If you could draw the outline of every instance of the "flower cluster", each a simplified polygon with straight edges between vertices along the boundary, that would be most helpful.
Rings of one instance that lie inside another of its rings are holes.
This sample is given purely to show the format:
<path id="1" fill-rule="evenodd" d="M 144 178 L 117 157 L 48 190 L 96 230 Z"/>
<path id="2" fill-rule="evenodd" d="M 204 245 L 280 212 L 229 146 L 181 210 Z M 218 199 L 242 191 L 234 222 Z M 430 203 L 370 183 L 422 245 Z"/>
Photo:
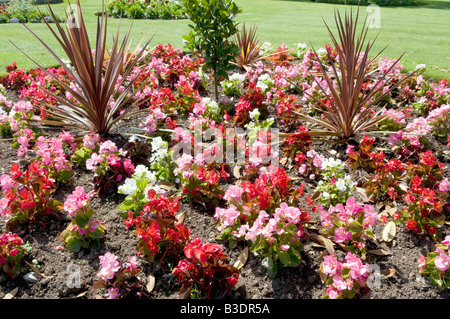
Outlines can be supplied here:
<path id="1" fill-rule="evenodd" d="M 419 272 L 424 275 L 435 285 L 441 290 L 444 290 L 450 288 L 450 236 L 446 236 L 444 240 L 437 244 L 435 251 L 428 253 L 426 257 L 425 256 L 421 256 L 418 261 L 419 265 Z"/>
<path id="2" fill-rule="evenodd" d="M 234 73 L 229 76 L 228 80 L 225 80 L 219 83 L 221 84 L 223 90 L 223 94 L 229 97 L 240 97 L 243 90 L 243 86 L 244 82 L 246 79 L 245 74 L 235 73 Z"/>
<path id="3" fill-rule="evenodd" d="M 282 149 L 283 147 L 283 152 L 288 158 L 297 160 L 296 156 L 299 154 L 303 155 L 310 150 L 310 146 L 312 142 L 312 138 L 309 134 L 307 128 L 303 126 L 300 126 L 297 131 L 285 138 L 283 142 Z M 302 162 L 299 159 L 298 162 Z"/>
<path id="4" fill-rule="evenodd" d="M 22 266 L 22 262 L 25 255 L 29 250 L 31 248 L 26 244 L 23 241 L 17 234 L 9 232 L 3 232 L 0 238 L 0 266 L 9 276 L 14 278 L 20 273 Z"/>
<path id="5" fill-rule="evenodd" d="M 406 195 L 404 197 L 404 201 L 407 206 L 406 208 L 399 211 L 399 217 L 409 231 L 416 233 L 428 233 L 435 241 L 438 237 L 437 229 L 443 224 L 444 211 L 443 209 L 444 203 L 443 199 L 432 189 L 425 187 L 421 178 L 415 175 L 412 180 L 412 184 Z"/>
<path id="6" fill-rule="evenodd" d="M 397 200 L 401 199 L 401 194 L 403 194 L 403 190 L 400 186 L 400 182 L 406 175 L 406 165 L 402 163 L 399 159 L 392 159 L 386 162 L 384 153 L 380 152 L 371 157 L 375 163 L 376 168 L 375 172 L 368 176 L 366 182 L 362 185 L 366 189 L 366 193 L 369 198 L 373 200 L 377 199 L 381 199 L 387 196 L 392 200 Z"/>
<path id="7" fill-rule="evenodd" d="M 72 252 L 77 252 L 82 248 L 88 249 L 94 246 L 99 246 L 102 239 L 106 231 L 105 224 L 99 220 L 94 218 L 94 211 L 89 206 L 90 201 L 96 194 L 92 191 L 86 194 L 82 186 L 77 186 L 72 194 L 68 196 L 64 204 L 64 209 L 74 219 L 60 235 L 60 238 L 65 248 Z"/>
<path id="8" fill-rule="evenodd" d="M 6 224 L 8 228 L 13 228 L 18 224 L 29 222 L 44 222 L 46 217 L 53 211 L 58 211 L 61 205 L 58 201 L 50 198 L 50 195 L 56 190 L 55 181 L 49 175 L 49 171 L 41 167 L 40 162 L 35 161 L 29 165 L 25 171 L 21 171 L 17 163 L 12 164 L 9 174 L 4 174 L 0 176 L 0 183 L 3 193 L 3 198 L 0 199 L 0 216 L 6 217 Z"/>
<path id="9" fill-rule="evenodd" d="M 430 112 L 427 118 L 428 124 L 430 125 L 432 133 L 439 137 L 446 137 L 450 132 L 448 125 L 448 121 L 450 120 L 450 104 L 445 104 L 435 109 Z"/>
<path id="10" fill-rule="evenodd" d="M 371 152 L 373 144 L 375 143 L 375 138 L 370 137 L 364 134 L 363 138 L 358 145 L 357 150 L 355 150 L 355 146 L 350 144 L 347 147 L 346 152 L 348 156 L 348 163 L 351 168 L 355 170 L 359 168 L 363 168 L 370 171 L 374 169 L 374 163 L 372 159 L 375 153 Z"/>
<path id="11" fill-rule="evenodd" d="M 119 210 L 126 211 L 123 215 L 123 219 L 128 217 L 128 211 L 133 211 L 134 216 L 135 215 L 142 211 L 143 207 L 149 200 L 148 195 L 148 190 L 153 189 L 159 193 L 165 193 L 165 191 L 159 188 L 156 184 L 157 179 L 154 173 L 147 168 L 143 165 L 137 165 L 135 170 L 131 177 L 126 179 L 124 183 L 118 187 L 118 193 L 120 194 L 127 195 L 123 202 L 118 206 Z"/>
<path id="12" fill-rule="evenodd" d="M 322 227 L 320 231 L 335 242 L 337 243 L 344 244 L 354 253 L 360 256 L 365 256 L 365 240 L 368 238 L 374 238 L 372 231 L 372 226 L 376 225 L 378 218 L 377 213 L 372 205 L 366 204 L 363 205 L 359 203 L 351 196 L 344 204 L 338 204 L 335 206 L 331 206 L 326 212 L 321 205 L 319 206 L 320 218 Z"/>
<path id="13" fill-rule="evenodd" d="M 211 159 L 205 159 L 204 153 L 198 153 L 195 158 L 188 154 L 184 154 L 177 159 L 177 167 L 173 172 L 179 176 L 183 197 L 184 199 L 193 201 L 203 205 L 208 209 L 214 209 L 223 197 L 224 193 L 222 189 L 219 185 L 221 179 L 226 179 L 229 175 L 225 169 L 227 164 L 219 164 Z M 209 155 L 215 152 L 213 147 L 213 149 L 209 151 Z"/>
<path id="14" fill-rule="evenodd" d="M 97 154 L 96 152 L 92 153 L 90 157 L 86 162 L 86 168 L 96 174 L 93 179 L 93 183 L 98 195 L 102 197 L 113 192 L 117 191 L 117 183 L 130 176 L 134 171 L 134 165 L 130 159 L 125 157 L 126 153 L 123 149 L 119 149 L 114 142 L 108 140 L 102 143 L 101 143 Z"/>
<path id="15" fill-rule="evenodd" d="M 39 136 L 36 141 L 36 160 L 41 162 L 41 165 L 49 170 L 50 176 L 54 178 L 58 183 L 63 183 L 73 176 L 74 172 L 72 170 L 73 163 L 70 161 L 69 156 L 65 151 L 65 147 L 69 146 L 71 147 L 70 151 L 77 149 L 77 144 L 74 139 L 74 138 L 70 133 L 63 131 L 58 138 L 50 137 L 47 141 L 44 136 Z"/>
<path id="16" fill-rule="evenodd" d="M 325 299 L 352 299 L 356 296 L 363 296 L 370 292 L 370 288 L 368 284 L 369 270 L 369 265 L 364 263 L 356 256 L 349 251 L 345 257 L 345 261 L 339 261 L 336 257 L 329 255 L 325 256 L 321 266 L 321 271 L 327 276 L 326 285 L 327 285 L 326 294 L 322 297 Z"/>
<path id="17" fill-rule="evenodd" d="M 179 261 L 173 272 L 181 286 L 180 291 L 180 297 L 185 298 L 189 297 L 189 293 L 195 288 L 201 293 L 201 297 L 209 299 L 223 299 L 229 296 L 236 285 L 239 277 L 239 271 L 236 267 L 228 265 L 225 261 L 227 257 L 220 246 L 216 244 L 206 244 L 201 241 L 199 237 L 195 237 L 184 247 L 184 254 L 186 258 Z"/>
<path id="18" fill-rule="evenodd" d="M 148 193 L 149 202 L 145 204 L 142 210 L 136 218 L 131 210 L 128 214 L 128 218 L 124 220 L 127 230 L 131 227 L 135 226 L 135 234 L 139 239 L 137 246 L 138 255 L 145 257 L 148 261 L 159 263 L 163 266 L 170 262 L 177 262 L 184 247 L 189 240 L 190 231 L 183 223 L 178 221 L 176 215 L 179 209 L 179 197 L 167 197 L 162 194 L 157 194 L 155 190 L 151 189 Z"/>
<path id="19" fill-rule="evenodd" d="M 303 195 L 303 187 L 294 190 L 291 181 L 281 168 L 269 174 L 264 174 L 253 183 L 243 182 L 239 185 L 230 186 L 227 190 L 224 197 L 228 202 L 227 208 L 217 207 L 214 216 L 218 222 L 218 229 L 221 233 L 219 239 L 228 240 L 231 247 L 235 246 L 238 241 L 245 241 L 250 243 L 250 250 L 262 260 L 262 264 L 267 270 L 268 275 L 272 277 L 276 276 L 278 267 L 281 266 L 294 267 L 301 262 L 301 252 L 303 248 L 301 241 L 304 234 L 303 222 L 309 222 L 309 213 L 300 210 L 297 206 L 299 202 L 299 197 Z"/>
<path id="20" fill-rule="evenodd" d="M 407 124 L 406 119 L 406 115 L 404 111 L 398 111 L 394 109 L 383 109 L 381 115 L 385 115 L 386 117 L 385 119 L 381 121 L 378 125 L 380 129 L 380 130 L 393 131 L 398 131 L 405 128 Z"/>
<path id="21" fill-rule="evenodd" d="M 134 298 L 144 298 L 150 295 L 137 275 L 142 272 L 142 268 L 139 266 L 137 258 L 134 256 L 128 257 L 128 262 L 122 263 L 117 256 L 108 252 L 103 255 L 99 256 L 101 269 L 96 276 L 100 278 L 93 286 L 93 290 L 106 289 L 107 291 L 107 299 Z"/>
<path id="22" fill-rule="evenodd" d="M 344 170 L 345 164 L 339 159 L 328 158 L 322 161 L 321 172 L 322 178 L 317 185 L 315 191 L 321 193 L 319 200 L 322 205 L 326 207 L 340 203 L 344 203 L 352 195 L 352 191 L 356 188 L 356 183 L 352 181 L 350 175 L 346 175 Z"/>

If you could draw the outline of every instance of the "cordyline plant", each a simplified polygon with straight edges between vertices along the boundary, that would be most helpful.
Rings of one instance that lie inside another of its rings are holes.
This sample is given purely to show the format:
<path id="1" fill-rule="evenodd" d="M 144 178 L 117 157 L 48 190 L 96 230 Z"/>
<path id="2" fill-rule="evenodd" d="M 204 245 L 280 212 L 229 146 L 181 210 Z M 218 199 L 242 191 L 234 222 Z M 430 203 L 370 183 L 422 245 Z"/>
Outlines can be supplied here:
<path id="1" fill-rule="evenodd" d="M 331 71 L 328 70 L 315 51 L 315 55 L 320 67 L 317 75 L 311 73 L 315 82 L 326 97 L 325 101 L 307 93 L 317 104 L 318 109 L 322 112 L 322 117 L 318 118 L 295 112 L 300 118 L 310 121 L 326 130 L 309 131 L 312 136 L 335 136 L 342 140 L 346 140 L 358 133 L 370 130 L 387 116 L 374 111 L 374 107 L 388 94 L 413 74 L 407 75 L 393 84 L 388 76 L 403 55 L 398 58 L 385 72 L 379 71 L 375 68 L 378 58 L 383 50 L 370 59 L 369 53 L 375 41 L 365 43 L 368 29 L 365 22 L 360 34 L 356 35 L 359 11 L 354 19 L 352 12 L 346 13 L 343 21 L 339 12 L 335 13 L 335 19 L 339 37 L 335 37 L 326 23 L 325 24 L 338 54 L 333 60 L 327 50 L 327 61 L 329 61 Z M 372 87 L 363 91 L 364 83 L 375 74 L 378 75 Z M 385 85 L 390 85 L 387 91 L 380 93 Z M 321 83 L 320 78 L 326 81 L 327 88 Z"/>
<path id="2" fill-rule="evenodd" d="M 241 69 L 246 70 L 253 65 L 258 61 L 264 58 L 260 53 L 261 43 L 260 45 L 260 40 L 256 38 L 257 27 L 255 26 L 250 27 L 250 29 L 246 29 L 244 22 L 242 28 L 236 35 L 235 38 L 235 42 L 240 50 L 239 54 L 236 56 L 235 61 L 236 65 Z"/>
<path id="3" fill-rule="evenodd" d="M 76 101 L 74 102 L 43 87 L 41 89 L 57 101 L 56 105 L 45 104 L 50 115 L 48 119 L 40 120 L 38 124 L 61 127 L 78 131 L 81 136 L 91 132 L 106 135 L 115 130 L 139 130 L 139 128 L 128 128 L 121 122 L 132 117 L 141 115 L 145 110 L 135 110 L 136 104 L 131 93 L 134 83 L 146 65 L 142 66 L 141 72 L 133 73 L 134 67 L 143 55 L 151 39 L 144 44 L 140 50 L 133 51 L 134 60 L 130 62 L 127 58 L 130 38 L 130 29 L 125 33 L 122 43 L 119 43 L 119 33 L 120 25 L 114 37 L 112 47 L 109 53 L 106 46 L 107 20 L 106 14 L 100 14 L 97 21 L 96 44 L 93 52 L 81 9 L 79 0 L 77 0 L 77 16 L 70 5 L 70 10 L 66 14 L 68 20 L 76 17 L 75 22 L 68 23 L 65 31 L 55 17 L 49 4 L 49 12 L 55 22 L 56 30 L 54 30 L 44 18 L 45 23 L 68 57 L 71 66 L 63 62 L 47 44 L 24 24 L 28 31 L 45 47 L 72 79 L 73 86 L 61 81 L 48 71 L 46 73 L 58 83 L 63 89 L 71 94 Z M 41 66 L 36 61 L 13 44 L 17 48 L 44 71 L 47 69 Z M 114 101 L 111 97 L 116 97 Z"/>

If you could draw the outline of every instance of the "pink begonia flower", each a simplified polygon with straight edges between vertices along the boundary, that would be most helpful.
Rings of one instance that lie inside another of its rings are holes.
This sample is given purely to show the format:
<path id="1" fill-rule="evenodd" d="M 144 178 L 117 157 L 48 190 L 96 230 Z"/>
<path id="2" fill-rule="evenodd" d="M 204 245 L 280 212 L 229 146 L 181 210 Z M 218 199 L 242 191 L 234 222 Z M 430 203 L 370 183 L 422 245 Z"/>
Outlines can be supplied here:
<path id="1" fill-rule="evenodd" d="M 365 214 L 364 221 L 364 227 L 366 227 L 370 225 L 373 226 L 377 223 L 378 218 L 378 214 L 377 213 L 372 205 L 365 204 L 364 207 Z"/>
<path id="2" fill-rule="evenodd" d="M 100 154 L 117 152 L 118 150 L 118 149 L 115 143 L 109 140 L 108 140 L 104 142 L 100 145 L 100 149 L 99 152 Z"/>
<path id="3" fill-rule="evenodd" d="M 363 264 L 360 258 L 349 252 L 348 252 L 346 256 L 346 266 L 351 269 L 350 274 L 352 279 L 361 279 L 365 277 L 367 278 L 369 265 L 367 264 Z"/>
<path id="4" fill-rule="evenodd" d="M 93 150 L 97 147 L 97 145 L 100 141 L 100 136 L 97 134 L 88 134 L 83 137 L 83 147 Z"/>
<path id="5" fill-rule="evenodd" d="M 119 288 L 116 288 L 112 287 L 108 289 L 108 295 L 107 299 L 116 299 L 118 295 L 119 291 Z"/>
<path id="6" fill-rule="evenodd" d="M 438 189 L 442 192 L 446 192 L 450 191 L 450 183 L 447 177 L 443 179 L 438 185 Z"/>
<path id="7" fill-rule="evenodd" d="M 197 115 L 200 114 L 204 114 L 206 110 L 206 106 L 204 102 L 205 101 L 200 101 L 202 102 L 196 103 L 195 102 L 194 107 L 192 111 L 192 112 Z"/>
<path id="8" fill-rule="evenodd" d="M 89 231 L 91 232 L 95 232 L 95 231 L 99 225 L 99 221 L 97 219 L 96 221 L 92 221 L 89 227 Z"/>
<path id="9" fill-rule="evenodd" d="M 333 286 L 331 286 L 327 288 L 327 295 L 328 295 L 330 299 L 336 299 L 337 295 L 338 297 L 338 292 L 335 290 Z"/>
<path id="10" fill-rule="evenodd" d="M 335 258 L 329 255 L 327 255 L 326 257 L 325 255 L 322 265 L 323 265 L 322 269 L 325 274 L 334 275 L 340 270 L 342 266 L 339 261 Z"/>
<path id="11" fill-rule="evenodd" d="M 338 243 L 342 243 L 351 239 L 352 238 L 352 234 L 350 231 L 346 231 L 345 227 L 338 227 L 340 228 L 336 228 L 334 232 L 334 240 Z"/>
<path id="12" fill-rule="evenodd" d="M 111 253 L 107 252 L 103 256 L 99 256 L 101 267 L 102 267 L 99 273 L 97 273 L 97 276 L 103 279 L 108 280 L 112 279 L 113 278 L 115 273 L 120 269 L 120 264 L 118 260 L 118 257 Z"/>
<path id="13" fill-rule="evenodd" d="M 138 263 L 137 258 L 136 256 L 130 256 L 132 257 L 128 257 L 128 263 L 126 263 L 126 267 L 129 269 L 133 270 L 137 268 L 138 267 Z"/>
<path id="14" fill-rule="evenodd" d="M 89 170 L 95 170 L 96 166 L 103 162 L 104 161 L 104 157 L 101 157 L 103 156 L 96 154 L 98 153 L 94 153 L 90 156 L 92 157 L 86 161 L 86 168 Z"/>
<path id="15" fill-rule="evenodd" d="M 280 248 L 284 251 L 286 251 L 290 249 L 290 246 L 288 245 L 281 245 Z"/>
<path id="16" fill-rule="evenodd" d="M 346 290 L 347 288 L 347 282 L 343 280 L 343 278 L 341 276 L 337 275 L 333 277 L 333 284 L 337 289 L 339 291 Z"/>
<path id="17" fill-rule="evenodd" d="M 435 261 L 434 262 L 436 267 L 441 271 L 445 271 L 448 269 L 450 262 L 450 257 L 444 253 L 442 252 L 441 251 L 440 255 L 435 257 Z"/>
<path id="18" fill-rule="evenodd" d="M 236 185 L 233 185 L 229 187 L 225 193 L 224 198 L 226 200 L 235 200 L 239 201 L 241 198 L 242 193 L 243 195 L 244 190 L 240 187 Z"/>
<path id="19" fill-rule="evenodd" d="M 440 242 L 442 243 L 440 244 L 443 244 L 449 246 L 450 246 L 450 236 L 446 236 L 444 240 Z"/>
<path id="20" fill-rule="evenodd" d="M 95 196 L 94 190 L 88 193 L 84 193 L 84 188 L 81 186 L 77 186 L 72 194 L 69 195 L 64 203 L 64 210 L 66 211 L 72 216 L 80 209 L 86 206 L 89 200 Z"/>
<path id="21" fill-rule="evenodd" d="M 5 174 L 4 174 L 0 176 L 0 184 L 2 188 L 3 192 L 4 191 L 8 190 L 14 187 L 14 182 L 10 176 L 11 175 Z"/>

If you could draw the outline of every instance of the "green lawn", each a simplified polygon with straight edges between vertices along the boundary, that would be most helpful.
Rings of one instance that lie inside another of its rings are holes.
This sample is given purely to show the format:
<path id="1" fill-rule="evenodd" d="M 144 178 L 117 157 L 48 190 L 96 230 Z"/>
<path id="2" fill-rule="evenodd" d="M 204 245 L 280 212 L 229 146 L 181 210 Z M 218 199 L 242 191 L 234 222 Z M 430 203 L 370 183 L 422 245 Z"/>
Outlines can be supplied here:
<path id="1" fill-rule="evenodd" d="M 400 7 L 394 8 L 382 7 L 380 11 L 381 29 L 369 29 L 368 39 L 373 39 L 381 31 L 374 47 L 373 54 L 387 46 L 382 55 L 393 59 L 405 52 L 402 62 L 406 69 L 412 69 L 417 64 L 427 64 L 427 70 L 425 75 L 430 78 L 450 78 L 450 0 L 429 0 L 429 5 L 420 7 Z M 336 8 L 342 10 L 348 6 L 328 4 L 319 4 L 306 0 L 235 0 L 244 11 L 237 17 L 239 22 L 245 21 L 247 25 L 256 24 L 258 28 L 258 34 L 261 40 L 271 42 L 274 46 L 284 43 L 291 47 L 296 43 L 303 42 L 318 48 L 330 42 L 324 20 L 334 28 L 334 12 Z M 9 39 L 34 57 L 45 66 L 51 66 L 56 63 L 41 46 L 22 25 L 12 24 L 0 24 L 0 41 L 3 45 L 0 49 L 0 74 L 4 73 L 4 67 L 14 61 L 25 69 L 35 66 L 25 57 L 10 43 Z M 167 21 L 159 20 L 135 20 L 132 27 L 133 38 L 136 44 L 145 34 L 149 36 L 156 32 L 152 43 L 171 44 L 176 47 L 182 46 L 181 36 L 189 31 L 188 20 Z M 97 18 L 94 14 L 101 9 L 101 0 L 80 0 L 88 27 L 94 37 Z M 52 48 L 59 48 L 43 24 L 29 24 L 38 35 L 45 37 Z M 109 19 L 109 30 L 112 35 L 118 27 L 118 19 Z M 52 5 L 56 12 L 62 16 L 67 4 L 66 0 L 64 4 Z M 121 29 L 125 30 L 129 25 L 129 20 L 123 20 Z M 366 14 L 366 7 L 361 7 L 361 13 Z"/>

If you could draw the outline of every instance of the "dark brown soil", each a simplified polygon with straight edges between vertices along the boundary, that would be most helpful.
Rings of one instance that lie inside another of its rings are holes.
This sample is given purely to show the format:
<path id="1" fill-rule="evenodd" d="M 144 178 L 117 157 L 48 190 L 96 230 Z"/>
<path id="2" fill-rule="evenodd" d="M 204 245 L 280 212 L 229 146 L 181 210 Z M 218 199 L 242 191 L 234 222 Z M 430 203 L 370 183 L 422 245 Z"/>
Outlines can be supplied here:
<path id="1" fill-rule="evenodd" d="M 56 250 L 60 244 L 59 235 L 70 221 L 63 211 L 53 217 L 45 229 L 35 225 L 23 226 L 15 231 L 32 245 L 32 250 L 26 261 L 38 263 L 39 270 L 45 277 L 40 277 L 37 283 L 31 284 L 24 280 L 23 275 L 32 271 L 27 265 L 23 269 L 23 273 L 13 280 L 4 274 L 0 275 L 0 299 L 18 287 L 15 299 L 104 298 L 103 292 L 91 290 L 99 268 L 99 256 L 107 252 L 113 253 L 123 260 L 137 253 L 135 246 L 137 240 L 131 231 L 126 231 L 118 206 L 124 198 L 118 194 L 113 197 L 104 199 L 94 198 L 92 206 L 100 220 L 106 223 L 107 232 L 104 244 L 98 248 L 74 254 L 64 250 Z M 376 265 L 386 275 L 390 269 L 392 275 L 381 279 L 380 284 L 372 290 L 370 298 L 381 299 L 448 299 L 448 292 L 441 292 L 418 274 L 417 259 L 434 249 L 434 244 L 428 237 L 411 234 L 399 227 L 396 237 L 390 245 L 371 243 L 373 249 L 382 248 L 391 254 L 383 256 L 369 254 L 366 262 Z M 322 297 L 325 287 L 321 282 L 319 275 L 319 268 L 324 249 L 315 245 L 310 241 L 305 241 L 302 265 L 297 268 L 282 268 L 275 279 L 268 278 L 262 268 L 260 259 L 250 255 L 241 272 L 234 298 L 240 299 L 318 299 Z M 187 212 L 185 223 L 191 231 L 192 237 L 199 236 L 203 241 L 222 244 L 231 264 L 235 262 L 243 248 L 241 244 L 231 250 L 226 244 L 216 240 L 218 235 L 212 212 L 206 212 L 203 207 L 184 202 L 180 209 Z M 155 275 L 156 282 L 152 298 L 159 299 L 177 299 L 179 287 L 172 276 L 153 269 L 151 265 L 141 261 L 144 270 L 140 278 L 145 283 L 149 275 Z M 86 190 L 92 190 L 91 175 L 87 172 L 76 169 L 73 182 L 59 188 L 54 195 L 56 199 L 63 200 L 77 186 L 84 186 Z M 11 164 L 17 160 L 16 153 L 8 140 L 1 140 L 0 145 L 0 175 L 9 171 Z M 76 287 L 71 280 L 79 273 L 80 285 Z M 383 226 L 379 225 L 374 232 L 380 239 Z M 306 185 L 305 191 L 310 194 L 314 187 Z"/>

